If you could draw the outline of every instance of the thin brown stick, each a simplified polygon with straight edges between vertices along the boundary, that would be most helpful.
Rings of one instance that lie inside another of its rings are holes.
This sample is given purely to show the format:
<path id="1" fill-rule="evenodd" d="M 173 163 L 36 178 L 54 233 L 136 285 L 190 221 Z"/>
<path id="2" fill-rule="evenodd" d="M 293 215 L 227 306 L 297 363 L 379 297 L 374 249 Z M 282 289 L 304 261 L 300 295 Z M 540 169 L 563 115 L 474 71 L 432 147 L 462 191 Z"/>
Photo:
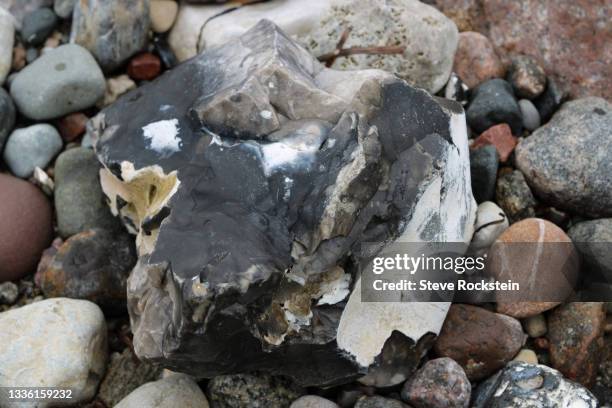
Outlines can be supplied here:
<path id="1" fill-rule="evenodd" d="M 339 57 L 346 57 L 352 55 L 362 54 L 373 55 L 381 55 L 400 54 L 405 51 L 405 47 L 401 46 L 381 46 L 379 47 L 352 47 L 335 51 L 330 53 L 324 54 L 318 57 L 318 61 L 324 62 L 328 61 L 332 59 L 334 60 Z"/>
<path id="2" fill-rule="evenodd" d="M 348 28 L 343 31 L 343 32 L 337 44 L 335 49 L 332 54 L 334 55 L 326 61 L 326 67 L 331 67 L 335 61 L 336 59 L 340 54 L 347 40 L 351 30 L 352 29 Z"/>

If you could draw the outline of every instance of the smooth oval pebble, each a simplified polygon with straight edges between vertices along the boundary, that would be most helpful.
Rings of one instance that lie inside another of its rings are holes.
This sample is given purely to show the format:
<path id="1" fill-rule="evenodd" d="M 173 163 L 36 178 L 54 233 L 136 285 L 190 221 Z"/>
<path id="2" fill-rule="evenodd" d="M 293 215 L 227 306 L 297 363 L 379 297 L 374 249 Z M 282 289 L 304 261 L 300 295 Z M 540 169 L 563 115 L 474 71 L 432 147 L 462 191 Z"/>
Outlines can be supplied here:
<path id="1" fill-rule="evenodd" d="M 289 408 L 339 408 L 337 404 L 327 399 L 314 395 L 307 395 L 301 397 L 293 402 Z"/>
<path id="2" fill-rule="evenodd" d="M 151 0 L 150 7 L 151 27 L 154 32 L 159 33 L 165 33 L 171 28 L 175 21 L 178 13 L 178 3 L 173 0 Z"/>
<path id="3" fill-rule="evenodd" d="M 27 44 L 35 46 L 42 44 L 52 32 L 58 21 L 57 17 L 51 8 L 42 7 L 29 13 L 24 17 L 21 30 L 21 37 Z"/>
<path id="4" fill-rule="evenodd" d="M 541 124 L 540 114 L 534 105 L 530 100 L 525 99 L 521 99 L 518 103 L 522 114 L 523 126 L 530 131 L 537 129 Z"/>
<path id="5" fill-rule="evenodd" d="M 47 198 L 43 193 L 30 183 L 8 175 L 0 174 L 0 282 L 19 279 L 24 276 L 35 271 L 36 266 L 44 249 L 48 247 L 52 239 L 52 213 L 51 206 Z"/>
<path id="6" fill-rule="evenodd" d="M 3 155 L 4 160 L 9 167 L 12 173 L 21 178 L 27 178 L 32 175 L 36 167 L 45 168 L 49 163 L 53 157 L 61 151 L 63 144 L 61 137 L 56 129 L 52 126 L 48 124 L 38 124 L 31 126 L 15 130 L 9 137 L 6 143 Z"/>

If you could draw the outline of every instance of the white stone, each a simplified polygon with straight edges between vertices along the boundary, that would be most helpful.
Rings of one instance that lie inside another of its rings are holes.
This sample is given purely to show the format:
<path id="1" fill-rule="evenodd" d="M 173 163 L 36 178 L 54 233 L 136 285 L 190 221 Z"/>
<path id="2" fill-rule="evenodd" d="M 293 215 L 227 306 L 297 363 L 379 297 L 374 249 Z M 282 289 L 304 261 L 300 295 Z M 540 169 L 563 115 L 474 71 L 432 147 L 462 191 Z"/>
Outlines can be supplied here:
<path id="1" fill-rule="evenodd" d="M 11 67 L 12 61 L 12 56 L 14 41 L 15 21 L 11 14 L 6 10 L 0 6 L 0 86 L 3 84 L 7 77 Z"/>
<path id="2" fill-rule="evenodd" d="M 178 374 L 174 374 L 157 381 L 144 384 L 133 391 L 116 405 L 114 408 L 174 408 L 178 407 L 185 408 L 208 408 L 209 404 L 204 394 L 197 384 L 188 375 Z"/>
<path id="3" fill-rule="evenodd" d="M 178 5 L 176 1 L 172 0 L 152 0 L 150 4 L 150 10 L 151 26 L 154 32 L 159 33 L 164 33 L 170 30 L 176 19 L 178 12 Z"/>
<path id="4" fill-rule="evenodd" d="M 72 389 L 72 403 L 86 402 L 92 399 L 105 370 L 107 355 L 106 326 L 103 313 L 97 305 L 88 301 L 63 298 L 52 298 L 15 309 L 0 313 L 0 387 L 56 387 L 64 389 Z M 48 403 L 19 405 L 26 407 L 48 407 Z"/>
<path id="5" fill-rule="evenodd" d="M 414 85 L 435 93 L 445 85 L 449 77 L 458 40 L 458 33 L 455 24 L 434 8 L 416 0 L 311 0 L 306 3 L 302 0 L 273 1 L 248 6 L 211 19 L 232 5 L 207 6 L 181 5 L 179 15 L 169 38 L 170 44 L 179 59 L 184 60 L 194 56 L 200 50 L 217 46 L 236 38 L 264 18 L 274 22 L 316 56 L 333 52 L 345 28 L 353 28 L 344 47 L 406 46 L 404 54 L 386 55 L 354 55 L 349 58 L 338 58 L 332 68 L 347 70 L 370 68 L 379 68 L 396 74 Z"/>
<path id="6" fill-rule="evenodd" d="M 508 219 L 503 210 L 490 200 L 482 203 L 478 206 L 475 227 L 475 232 L 470 245 L 470 250 L 478 251 L 488 249 L 499 236 L 504 231 L 509 227 Z"/>

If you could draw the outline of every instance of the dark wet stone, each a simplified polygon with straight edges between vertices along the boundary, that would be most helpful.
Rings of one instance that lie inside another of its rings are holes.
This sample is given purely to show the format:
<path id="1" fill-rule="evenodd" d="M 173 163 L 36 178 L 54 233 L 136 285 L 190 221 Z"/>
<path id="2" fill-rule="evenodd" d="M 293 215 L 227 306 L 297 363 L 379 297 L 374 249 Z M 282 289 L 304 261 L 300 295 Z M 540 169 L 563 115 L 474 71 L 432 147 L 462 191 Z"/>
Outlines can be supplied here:
<path id="1" fill-rule="evenodd" d="M 0 154 L 2 150 L 8 136 L 11 132 L 14 126 L 16 117 L 16 113 L 15 106 L 10 95 L 3 89 L 5 88 L 0 87 Z"/>
<path id="2" fill-rule="evenodd" d="M 499 165 L 499 157 L 495 146 L 491 145 L 487 145 L 479 148 L 470 150 L 470 162 L 472 189 L 475 198 L 478 203 L 491 200 L 495 194 L 495 188 L 497 176 L 497 172 Z"/>
<path id="3" fill-rule="evenodd" d="M 493 79 L 483 83 L 473 90 L 471 97 L 469 106 L 466 112 L 468 124 L 476 132 L 481 133 L 485 131 L 496 124 L 505 123 L 509 125 L 515 135 L 520 133 L 522 126 L 522 119 L 520 109 L 516 100 L 510 84 L 502 79 Z"/>
<path id="4" fill-rule="evenodd" d="M 565 379 L 558 371 L 543 365 L 533 365 L 521 362 L 511 362 L 502 370 L 478 386 L 475 391 L 472 408 L 505 408 L 558 407 L 571 408 L 575 407 L 598 408 L 599 404 L 594 396 L 585 388 L 571 381 Z"/>
<path id="5" fill-rule="evenodd" d="M 53 31 L 59 20 L 51 8 L 41 8 L 29 13 L 24 17 L 20 33 L 23 41 L 27 44 L 35 46 L 42 44 Z"/>
<path id="6" fill-rule="evenodd" d="M 214 377 L 209 382 L 207 387 L 206 394 L 212 407 L 219 408 L 286 408 L 296 399 L 305 394 L 304 390 L 284 378 L 272 376 L 265 374 L 239 374 L 237 375 L 227 375 Z"/>
<path id="7" fill-rule="evenodd" d="M 172 369 L 207 378 L 232 373 L 259 371 L 288 375 L 305 385 L 327 385 L 348 382 L 366 373 L 370 367 L 380 367 L 373 380 L 393 378 L 389 370 L 401 365 L 401 375 L 416 368 L 425 350 L 422 345 L 438 328 L 428 328 L 414 340 L 403 324 L 412 322 L 415 307 L 431 307 L 432 316 L 416 326 L 442 319 L 439 307 L 426 304 L 381 305 L 392 317 L 388 333 L 384 325 L 373 335 L 363 336 L 363 323 L 381 316 L 361 303 L 357 295 L 347 298 L 354 279 L 355 266 L 367 257 L 359 251 L 362 242 L 394 240 L 407 228 L 414 228 L 416 236 L 431 240 L 441 236 L 469 240 L 475 211 L 468 182 L 468 152 L 462 124 L 450 119 L 461 113 L 460 104 L 433 97 L 382 71 L 345 72 L 326 69 L 270 22 L 262 21 L 237 41 L 205 52 L 119 99 L 91 121 L 97 155 L 105 167 L 101 180 L 112 207 L 137 237 L 141 257 L 129 280 L 128 301 L 138 356 L 158 362 Z M 439 207 L 453 206 L 452 221 L 435 204 L 427 203 L 427 215 L 418 219 L 411 218 L 426 185 L 439 177 L 448 196 Z M 401 360 L 380 358 L 381 349 L 396 331 Z M 355 342 L 381 341 L 369 350 Z M 364 348 L 371 355 L 356 360 Z"/>
<path id="8" fill-rule="evenodd" d="M 64 152 L 57 158 L 55 166 L 55 192 L 54 196 L 59 234 L 65 238 L 90 229 L 97 228 L 113 230 L 119 228 L 119 220 L 113 216 L 108 208 L 100 186 L 99 175 L 100 165 L 96 159 L 94 152 L 90 149 L 84 148 L 74 148 Z"/>
<path id="9" fill-rule="evenodd" d="M 98 229 L 83 232 L 73 236 L 63 243 L 46 270 L 39 272 L 36 278 L 38 284 L 42 289 L 46 297 L 66 297 L 78 299 L 87 299 L 99 305 L 106 314 L 121 314 L 126 312 L 126 284 L 127 278 L 136 261 L 136 252 L 134 244 L 134 238 L 125 232 L 115 233 Z"/>
<path id="10" fill-rule="evenodd" d="M 153 39 L 153 43 L 154 49 L 157 54 L 160 58 L 162 63 L 166 69 L 172 68 L 178 64 L 178 60 L 174 53 L 168 44 L 166 36 L 160 35 L 156 35 Z"/>
<path id="11" fill-rule="evenodd" d="M 559 112 L 552 118 L 548 124 L 539 128 L 517 146 L 515 153 L 516 166 L 521 170 L 536 196 L 546 203 L 560 209 L 590 217 L 598 218 L 612 216 L 612 160 L 612 139 L 609 134 L 612 127 L 612 104 L 601 98 L 590 97 L 565 103 Z"/>
<path id="12" fill-rule="evenodd" d="M 566 97 L 566 95 L 552 78 L 548 78 L 546 87 L 543 93 L 534 100 L 532 100 L 540 115 L 541 122 L 546 123 L 553 115 L 561 105 Z"/>
<path id="13" fill-rule="evenodd" d="M 468 408 L 470 401 L 471 385 L 462 367 L 453 360 L 449 358 L 438 358 L 427 362 L 418 370 L 412 378 L 405 383 L 402 389 L 402 399 L 416 408 Z"/>
<path id="14" fill-rule="evenodd" d="M 508 217 L 511 223 L 527 218 L 534 217 L 536 201 L 523 175 L 520 171 L 516 170 L 515 171 L 503 174 L 497 179 L 496 194 L 496 202 L 504 211 Z"/>

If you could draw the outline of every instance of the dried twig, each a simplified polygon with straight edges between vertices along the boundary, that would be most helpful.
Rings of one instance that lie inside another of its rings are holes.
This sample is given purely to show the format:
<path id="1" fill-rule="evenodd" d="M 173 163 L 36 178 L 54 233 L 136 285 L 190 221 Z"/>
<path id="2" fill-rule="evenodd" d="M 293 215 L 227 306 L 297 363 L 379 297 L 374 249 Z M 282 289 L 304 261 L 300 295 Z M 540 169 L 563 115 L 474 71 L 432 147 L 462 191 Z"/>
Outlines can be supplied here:
<path id="1" fill-rule="evenodd" d="M 343 31 L 343 32 L 340 39 L 337 44 L 335 49 L 330 58 L 326 60 L 326 64 L 326 67 L 330 67 L 332 66 L 336 59 L 340 54 L 347 40 L 351 30 L 352 29 L 348 28 Z M 325 60 L 320 59 L 321 61 L 325 61 Z"/>

